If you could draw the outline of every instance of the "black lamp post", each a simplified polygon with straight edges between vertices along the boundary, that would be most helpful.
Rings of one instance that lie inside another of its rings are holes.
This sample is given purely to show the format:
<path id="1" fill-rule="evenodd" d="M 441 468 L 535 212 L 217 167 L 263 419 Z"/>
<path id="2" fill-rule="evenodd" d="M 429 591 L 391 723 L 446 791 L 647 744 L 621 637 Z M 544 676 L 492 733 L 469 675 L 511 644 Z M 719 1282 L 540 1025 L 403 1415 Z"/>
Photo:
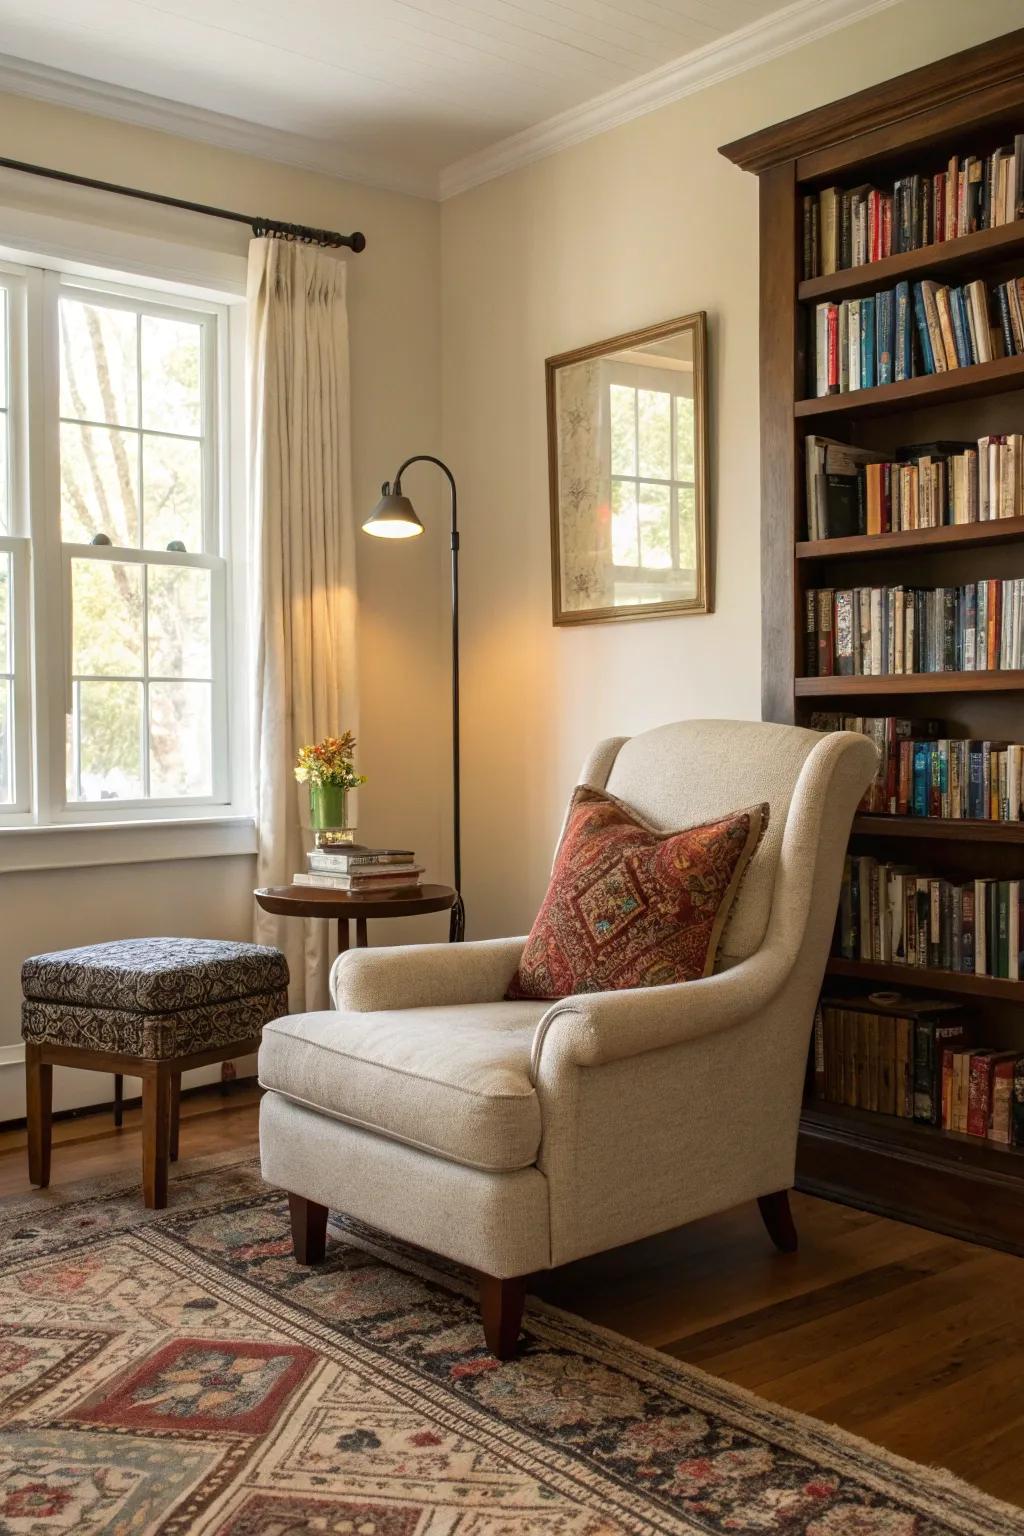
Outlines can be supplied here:
<path id="1" fill-rule="evenodd" d="M 459 694 L 459 621 L 457 495 L 454 476 L 446 464 L 434 455 L 422 454 L 407 458 L 400 466 L 391 484 L 384 482 L 380 500 L 362 526 L 364 532 L 378 537 L 395 539 L 413 537 L 424 533 L 424 527 L 408 498 L 402 493 L 401 476 L 409 466 L 418 462 L 428 462 L 437 466 L 448 479 L 451 501 L 451 622 L 452 644 L 452 735 L 454 882 L 456 897 L 450 920 L 450 942 L 461 942 L 465 935 L 465 909 L 461 894 L 460 735 Z"/>

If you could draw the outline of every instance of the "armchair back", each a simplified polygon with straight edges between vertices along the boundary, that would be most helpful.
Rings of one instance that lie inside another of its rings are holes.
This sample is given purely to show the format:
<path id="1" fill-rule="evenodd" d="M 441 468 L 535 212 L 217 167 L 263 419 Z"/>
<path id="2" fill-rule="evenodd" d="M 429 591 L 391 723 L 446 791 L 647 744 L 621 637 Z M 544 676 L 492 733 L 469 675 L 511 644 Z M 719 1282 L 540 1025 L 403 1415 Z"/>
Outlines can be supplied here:
<path id="1" fill-rule="evenodd" d="M 746 875 L 722 942 L 718 968 L 723 969 L 754 954 L 763 944 L 769 923 L 791 802 L 809 756 L 826 741 L 819 731 L 770 723 L 726 720 L 692 720 L 665 725 L 629 738 L 612 738 L 597 745 L 584 766 L 581 781 L 621 799 L 653 825 L 667 831 L 708 822 L 750 804 L 766 802 L 770 805 L 769 825 Z M 850 747 L 866 760 L 875 750 L 864 737 L 859 748 L 851 738 Z"/>

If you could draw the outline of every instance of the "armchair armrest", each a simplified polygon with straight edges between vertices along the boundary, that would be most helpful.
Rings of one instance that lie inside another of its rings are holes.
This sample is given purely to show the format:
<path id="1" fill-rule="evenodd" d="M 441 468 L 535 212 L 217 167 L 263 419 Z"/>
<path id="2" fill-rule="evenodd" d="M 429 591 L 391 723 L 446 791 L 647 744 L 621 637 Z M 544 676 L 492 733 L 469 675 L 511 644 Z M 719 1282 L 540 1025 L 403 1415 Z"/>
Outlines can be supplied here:
<path id="1" fill-rule="evenodd" d="M 338 956 L 331 973 L 331 996 L 336 1008 L 361 1012 L 494 1002 L 501 1000 L 519 964 L 526 938 L 520 937 L 452 944 L 447 943 L 350 950 Z"/>
<path id="2" fill-rule="evenodd" d="M 531 1056 L 531 1079 L 538 1081 L 544 1057 L 579 1066 L 597 1066 L 688 1041 L 731 1028 L 763 1009 L 783 984 L 791 968 L 790 959 L 780 947 L 767 946 L 728 971 L 686 983 L 572 996 L 555 1003 L 540 1021 L 534 1037 Z"/>

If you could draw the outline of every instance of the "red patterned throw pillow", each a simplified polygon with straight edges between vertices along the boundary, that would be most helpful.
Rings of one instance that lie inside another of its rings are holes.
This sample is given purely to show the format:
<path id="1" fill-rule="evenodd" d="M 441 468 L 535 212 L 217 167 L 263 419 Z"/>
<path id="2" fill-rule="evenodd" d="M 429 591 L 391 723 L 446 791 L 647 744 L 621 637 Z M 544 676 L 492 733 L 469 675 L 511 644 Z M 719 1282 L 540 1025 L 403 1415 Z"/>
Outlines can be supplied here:
<path id="1" fill-rule="evenodd" d="M 620 801 L 582 785 L 575 792 L 546 897 L 529 936 L 518 970 L 506 994 L 511 999 L 556 999 L 573 994 L 662 985 L 701 978 L 712 973 L 721 936 L 741 882 L 768 821 L 768 804 L 749 807 L 705 825 L 666 834 L 651 827 Z"/>

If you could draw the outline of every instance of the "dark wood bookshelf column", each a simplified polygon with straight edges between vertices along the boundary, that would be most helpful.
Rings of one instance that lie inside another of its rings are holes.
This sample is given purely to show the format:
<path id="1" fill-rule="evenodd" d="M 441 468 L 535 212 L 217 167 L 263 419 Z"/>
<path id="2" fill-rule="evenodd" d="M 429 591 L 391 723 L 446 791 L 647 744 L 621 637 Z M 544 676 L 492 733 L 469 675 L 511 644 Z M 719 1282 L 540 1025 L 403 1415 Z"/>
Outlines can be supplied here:
<path id="1" fill-rule="evenodd" d="M 799 274 L 798 200 L 793 160 L 770 167 L 760 178 L 760 374 L 762 641 L 762 718 L 789 723 L 794 721 L 793 679 L 797 671 L 798 633 L 792 616 L 798 612 L 793 487 L 797 480 L 802 437 L 793 414 L 793 398 L 802 390 L 803 362 L 798 342 L 798 312 L 792 300 Z"/>
<path id="2" fill-rule="evenodd" d="M 939 438 L 975 439 L 989 432 L 1024 430 L 1024 357 L 1012 357 L 822 399 L 809 398 L 804 353 L 807 320 L 821 300 L 838 301 L 934 276 L 941 282 L 998 281 L 1024 274 L 1024 219 L 824 276 L 804 278 L 802 200 L 828 186 L 884 185 L 903 175 L 941 172 L 952 155 L 986 154 L 1024 130 L 1024 28 L 722 147 L 726 158 L 759 177 L 762 650 L 763 718 L 806 725 L 815 711 L 944 719 L 950 735 L 1000 741 L 1024 741 L 1024 671 L 825 677 L 804 677 L 804 595 L 809 589 L 865 585 L 954 586 L 988 577 L 1024 576 L 1024 516 L 986 523 L 812 542 L 806 537 L 804 439 L 809 432 L 881 449 Z M 796 1179 L 802 1189 L 1024 1254 L 1024 1150 L 810 1097 L 801 1122 Z M 861 814 L 852 827 L 853 850 L 953 879 L 1024 879 L 1024 824 Z M 1024 1051 L 1024 982 L 832 958 L 824 984 L 829 994 L 856 1000 L 879 988 L 962 1004 L 976 1023 L 977 1044 Z"/>

